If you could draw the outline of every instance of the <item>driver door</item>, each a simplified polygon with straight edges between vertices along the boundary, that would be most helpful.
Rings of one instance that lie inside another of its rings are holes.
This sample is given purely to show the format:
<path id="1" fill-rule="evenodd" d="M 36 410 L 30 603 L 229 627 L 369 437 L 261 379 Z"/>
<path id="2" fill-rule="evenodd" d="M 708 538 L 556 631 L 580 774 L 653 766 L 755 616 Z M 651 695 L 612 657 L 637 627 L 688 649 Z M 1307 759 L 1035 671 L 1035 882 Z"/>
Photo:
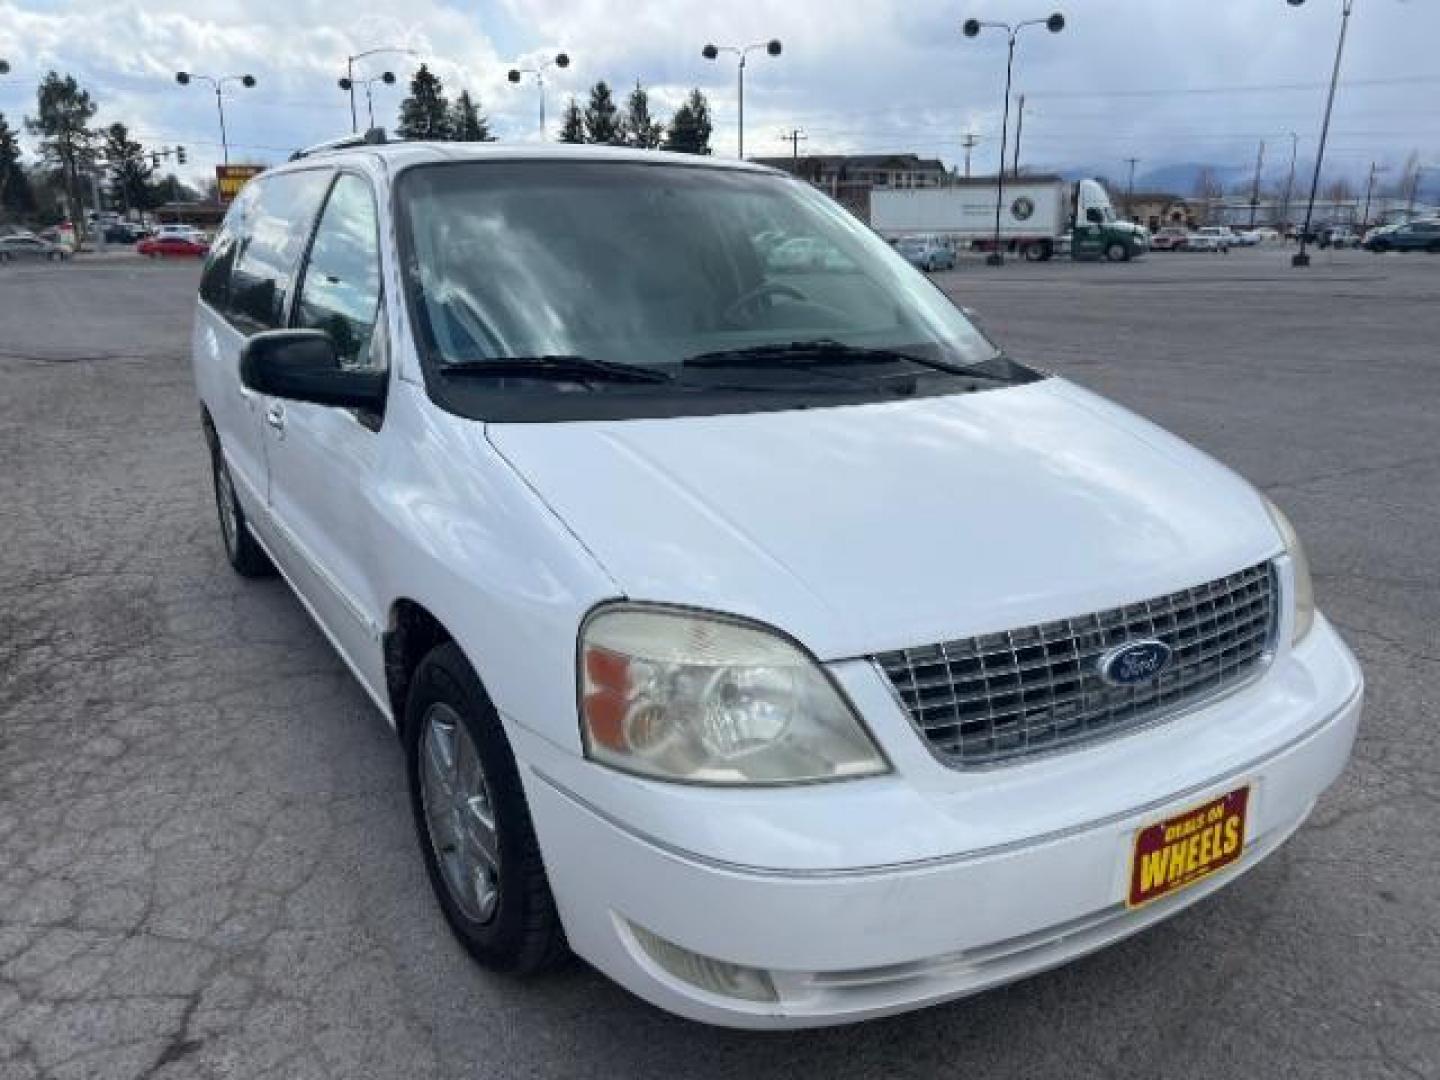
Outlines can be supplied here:
<path id="1" fill-rule="evenodd" d="M 384 677 L 380 637 L 383 629 L 383 598 L 378 594 L 372 506 L 381 416 L 306 402 L 266 398 L 263 406 L 271 520 L 287 575 L 371 693 L 384 700 Z M 321 329 L 331 337 L 342 366 L 388 370 L 388 340 L 383 326 L 377 204 L 369 180 L 357 172 L 340 171 L 331 186 L 302 268 L 289 322 L 291 328 Z"/>

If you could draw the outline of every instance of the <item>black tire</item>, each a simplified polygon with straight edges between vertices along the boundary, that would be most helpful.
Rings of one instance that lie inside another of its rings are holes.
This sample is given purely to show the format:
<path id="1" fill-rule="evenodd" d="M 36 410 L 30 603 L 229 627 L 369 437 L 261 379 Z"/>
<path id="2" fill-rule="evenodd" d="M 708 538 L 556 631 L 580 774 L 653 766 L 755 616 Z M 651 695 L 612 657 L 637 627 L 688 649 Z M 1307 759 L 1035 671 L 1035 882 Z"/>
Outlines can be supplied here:
<path id="1" fill-rule="evenodd" d="M 0 264 L 8 263 L 11 259 L 11 253 L 0 251 Z"/>
<path id="2" fill-rule="evenodd" d="M 549 885 L 515 760 L 496 711 L 473 668 L 456 645 L 448 641 L 431 650 L 417 667 L 406 702 L 403 735 L 414 824 L 429 878 L 445 918 L 459 941 L 478 962 L 492 970 L 528 974 L 551 969 L 564 963 L 570 955 Z M 483 922 L 470 917 L 457 902 L 442 870 L 427 818 L 421 774 L 423 738 L 430 714 L 438 707 L 458 715 L 475 750 L 495 826 L 496 846 L 499 852 L 498 895 L 492 914 Z"/>
<path id="3" fill-rule="evenodd" d="M 1116 241 L 1108 245 L 1105 250 L 1105 256 L 1108 261 L 1113 262 L 1119 262 L 1128 261 L 1130 257 L 1128 246 L 1123 243 Z"/>
<path id="4" fill-rule="evenodd" d="M 1043 261 L 1047 258 L 1048 252 L 1048 245 L 1040 242 L 1033 242 L 1025 245 L 1023 249 L 1023 256 L 1026 261 L 1036 262 Z"/>
<path id="5" fill-rule="evenodd" d="M 236 572 L 245 578 L 260 578 L 273 576 L 276 571 L 269 558 L 249 531 L 244 512 L 236 496 L 227 465 L 217 445 L 212 448 L 212 478 L 222 541 L 227 560 Z M 227 519 L 227 502 L 231 516 Z"/>

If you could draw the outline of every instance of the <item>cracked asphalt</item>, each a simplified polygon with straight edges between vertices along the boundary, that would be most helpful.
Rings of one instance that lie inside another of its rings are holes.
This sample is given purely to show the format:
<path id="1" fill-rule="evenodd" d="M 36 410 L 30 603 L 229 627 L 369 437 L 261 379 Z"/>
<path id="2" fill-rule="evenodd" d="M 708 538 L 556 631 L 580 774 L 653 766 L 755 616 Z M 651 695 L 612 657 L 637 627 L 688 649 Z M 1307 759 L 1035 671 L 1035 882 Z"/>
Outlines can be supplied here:
<path id="1" fill-rule="evenodd" d="M 1309 272 L 1292 271 L 1281 252 L 1158 253 L 1131 265 L 966 265 L 936 280 L 1017 354 L 1112 396 L 1213 452 L 1284 505 L 1309 545 L 1320 602 L 1361 657 L 1369 680 L 1367 713 L 1351 766 L 1290 844 L 1227 890 L 1155 929 L 1065 968 L 962 1002 L 851 1029 L 760 1035 L 712 1030 L 660 1014 L 579 964 L 529 983 L 479 971 L 449 936 L 431 898 L 411 832 L 398 745 L 284 585 L 241 581 L 223 562 L 186 354 L 197 267 L 121 259 L 0 269 L 0 847 L 0 1078 L 691 1077 L 1440 1077 L 1440 709 L 1440 257 L 1320 253 Z"/>

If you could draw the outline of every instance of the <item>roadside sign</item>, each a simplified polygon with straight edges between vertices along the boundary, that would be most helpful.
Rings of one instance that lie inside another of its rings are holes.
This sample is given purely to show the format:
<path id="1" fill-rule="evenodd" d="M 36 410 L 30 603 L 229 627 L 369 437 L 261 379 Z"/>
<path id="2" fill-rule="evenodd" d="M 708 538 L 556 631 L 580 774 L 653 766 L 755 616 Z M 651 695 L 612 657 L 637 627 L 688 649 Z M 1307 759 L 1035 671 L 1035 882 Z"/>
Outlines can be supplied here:
<path id="1" fill-rule="evenodd" d="M 216 165 L 215 170 L 219 202 L 223 205 L 228 205 L 250 179 L 264 171 L 264 167 L 257 165 Z"/>

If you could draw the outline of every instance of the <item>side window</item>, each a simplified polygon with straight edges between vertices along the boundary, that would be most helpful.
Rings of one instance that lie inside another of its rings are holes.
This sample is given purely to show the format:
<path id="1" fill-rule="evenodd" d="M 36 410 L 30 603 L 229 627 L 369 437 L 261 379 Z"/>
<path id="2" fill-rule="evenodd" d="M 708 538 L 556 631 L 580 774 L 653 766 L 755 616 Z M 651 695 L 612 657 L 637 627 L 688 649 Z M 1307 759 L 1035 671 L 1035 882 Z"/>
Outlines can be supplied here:
<path id="1" fill-rule="evenodd" d="M 306 266 L 293 319 L 294 327 L 324 330 L 332 337 L 342 365 L 384 368 L 383 350 L 370 348 L 380 302 L 380 268 L 377 209 L 368 183 L 357 175 L 342 173 L 335 182 L 318 225 Z"/>
<path id="2" fill-rule="evenodd" d="M 256 188 L 253 184 L 240 194 L 231 205 L 212 245 L 201 277 L 200 297 L 221 313 L 227 310 L 230 294 L 230 281 L 237 249 L 244 232 L 245 218 Z"/>
<path id="3" fill-rule="evenodd" d="M 231 322 L 243 332 L 250 333 L 282 327 L 293 276 L 319 205 L 332 174 L 326 170 L 309 170 L 253 180 L 254 193 L 245 214 L 244 226 L 234 258 L 234 267 L 230 276 L 227 312 Z"/>

